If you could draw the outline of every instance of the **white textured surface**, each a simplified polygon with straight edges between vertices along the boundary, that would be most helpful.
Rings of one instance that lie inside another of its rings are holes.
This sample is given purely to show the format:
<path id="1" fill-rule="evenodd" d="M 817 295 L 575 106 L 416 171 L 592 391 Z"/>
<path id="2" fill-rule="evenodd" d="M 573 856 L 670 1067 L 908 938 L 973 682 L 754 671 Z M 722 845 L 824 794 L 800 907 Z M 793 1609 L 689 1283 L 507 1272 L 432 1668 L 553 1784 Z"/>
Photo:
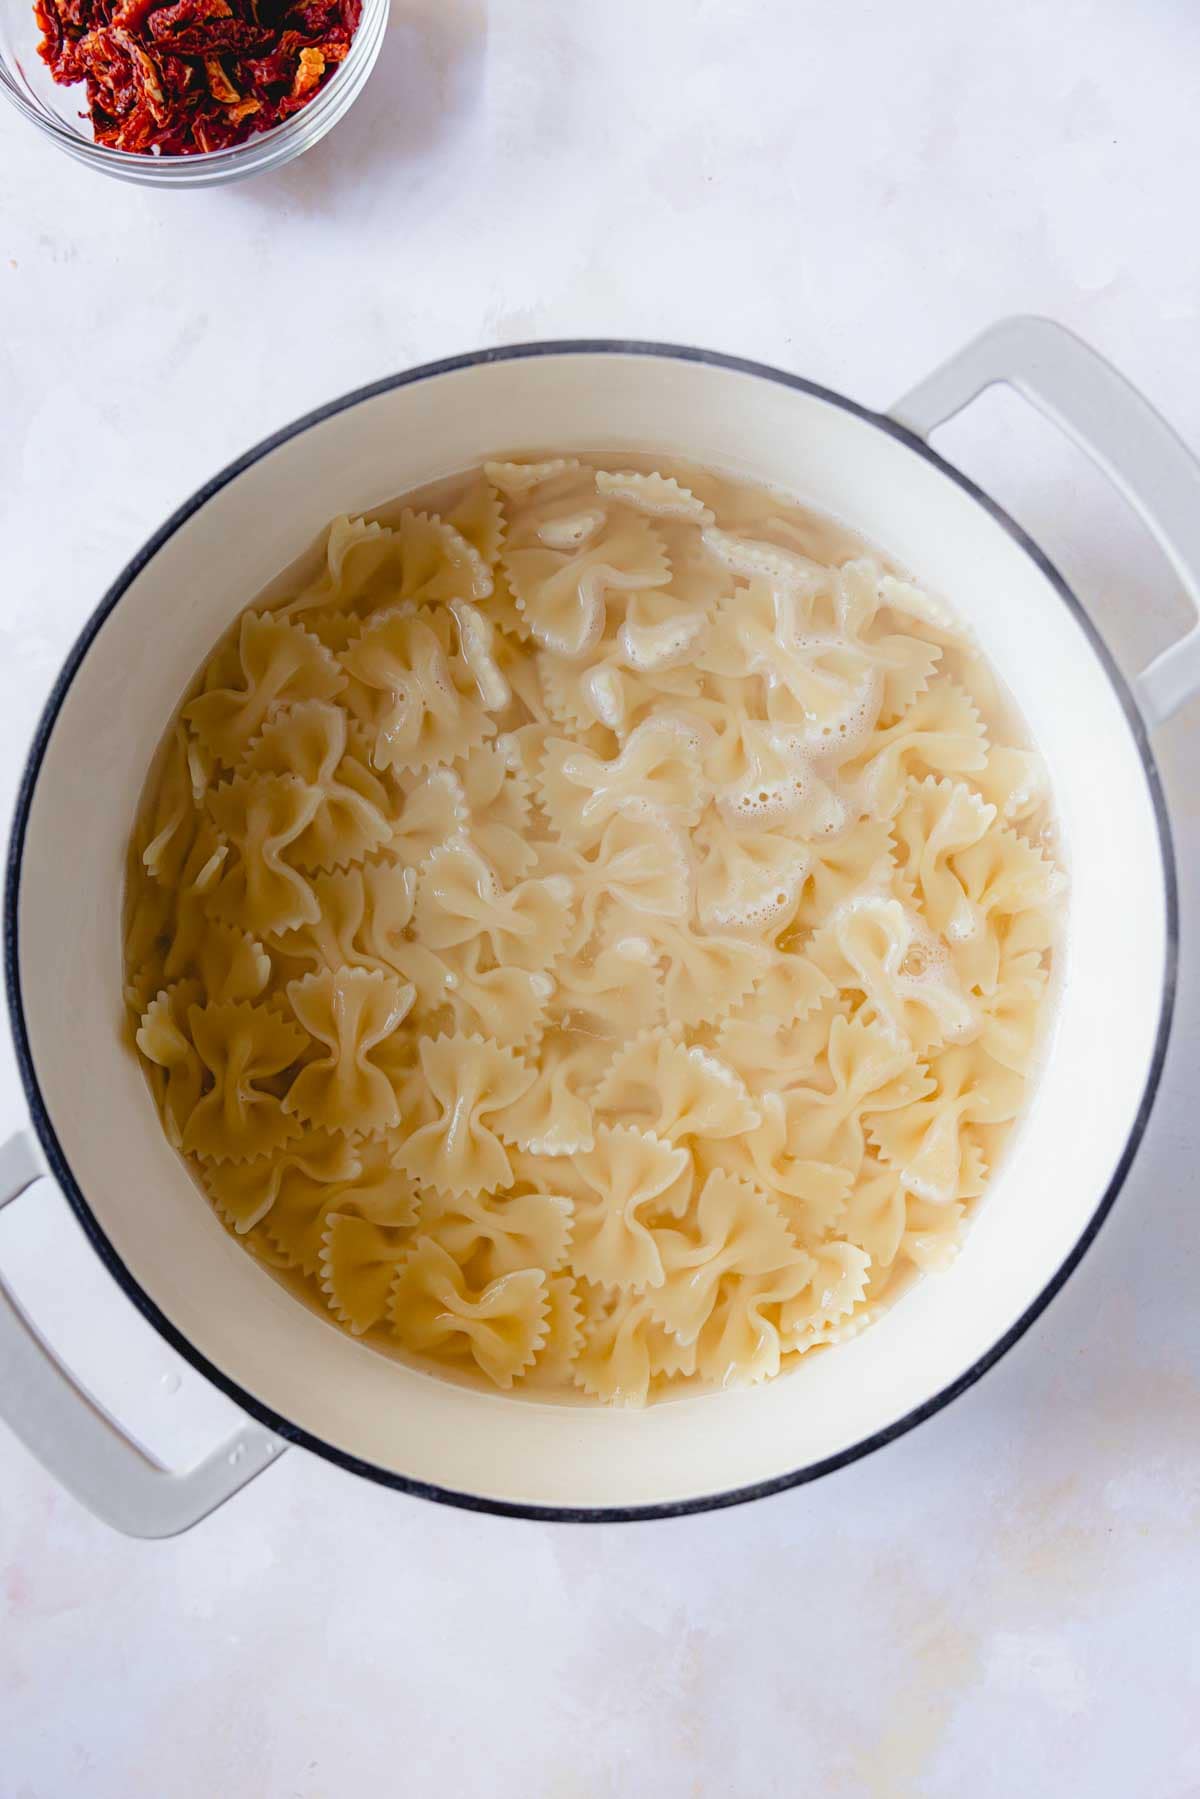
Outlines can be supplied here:
<path id="1" fill-rule="evenodd" d="M 1188 1 L 1016 0 L 1005 8 L 779 0 L 618 0 L 604 8 L 523 0 L 393 0 L 394 25 L 368 93 L 335 135 L 286 173 L 215 195 L 148 195 L 81 172 L 10 114 L 0 118 L 0 363 L 5 564 L 0 624 L 0 801 L 7 813 L 26 741 L 59 661 L 103 587 L 163 515 L 229 457 L 308 406 L 404 364 L 484 343 L 586 333 L 670 337 L 766 358 L 881 406 L 984 323 L 1010 310 L 1048 311 L 1094 341 L 1200 446 L 1200 239 L 1190 225 L 1200 122 L 1185 81 L 1200 49 L 1200 17 Z M 1022 1344 L 970 1395 L 891 1449 L 813 1487 L 729 1513 L 629 1528 L 543 1527 L 445 1511 L 371 1488 L 295 1451 L 191 1536 L 160 1546 L 126 1543 L 92 1522 L 0 1431 L 0 1793 L 5 1798 L 333 1799 L 362 1790 L 538 1799 L 735 1794 L 1004 1799 L 1016 1792 L 1183 1799 L 1200 1793 L 1200 1648 L 1189 1598 L 1200 1571 L 1200 1226 L 1194 1197 L 1200 981 L 1186 936 L 1181 1003 L 1162 1096 L 1133 1178 L 1082 1270 Z M 1013 399 L 988 398 L 941 445 L 993 488 L 1063 565 L 1129 668 L 1179 632 L 1186 609 L 1161 561 L 1088 467 Z M 131 1313 L 45 1185 L 3 1215 L 0 1258 L 44 1326 L 151 1445 L 183 1462 L 220 1438 L 231 1414 Z M 1196 704 L 1160 735 L 1179 842 L 1185 920 L 1196 911 L 1200 865 Z M 0 1134 L 22 1122 L 8 1042 L 0 1051 Z"/>

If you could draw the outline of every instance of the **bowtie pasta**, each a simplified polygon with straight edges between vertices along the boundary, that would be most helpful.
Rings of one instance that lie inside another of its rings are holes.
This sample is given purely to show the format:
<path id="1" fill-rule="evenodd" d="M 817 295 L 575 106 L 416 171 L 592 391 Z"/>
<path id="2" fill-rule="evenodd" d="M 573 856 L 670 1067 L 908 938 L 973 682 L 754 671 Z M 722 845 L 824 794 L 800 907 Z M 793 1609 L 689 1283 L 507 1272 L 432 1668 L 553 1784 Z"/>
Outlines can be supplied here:
<path id="1" fill-rule="evenodd" d="M 154 764 L 130 852 L 124 988 L 133 1032 L 165 1131 L 231 1234 L 351 1334 L 452 1375 L 546 1396 L 635 1405 L 685 1386 L 757 1383 L 867 1326 L 915 1273 L 947 1266 L 1023 1102 L 1035 1066 L 1063 905 L 1044 775 L 968 637 L 947 609 L 839 529 L 769 494 L 697 469 L 562 456 L 490 464 L 370 518 L 335 519 L 319 552 L 239 618 L 192 685 Z"/>

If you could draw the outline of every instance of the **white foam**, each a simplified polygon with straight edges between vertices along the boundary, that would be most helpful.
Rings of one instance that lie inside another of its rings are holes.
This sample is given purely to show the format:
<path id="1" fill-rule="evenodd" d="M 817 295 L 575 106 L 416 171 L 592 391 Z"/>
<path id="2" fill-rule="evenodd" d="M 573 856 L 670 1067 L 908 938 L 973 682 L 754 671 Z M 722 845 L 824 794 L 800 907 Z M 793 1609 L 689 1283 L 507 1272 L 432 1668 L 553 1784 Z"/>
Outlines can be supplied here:
<path id="1" fill-rule="evenodd" d="M 846 805 L 839 795 L 807 765 L 801 764 L 778 778 L 752 774 L 718 796 L 718 807 L 734 829 L 761 829 L 784 823 L 799 824 L 806 837 L 825 837 L 835 835 L 845 828 L 849 816 Z"/>
<path id="2" fill-rule="evenodd" d="M 766 541 L 743 538 L 710 525 L 701 532 L 703 546 L 720 562 L 735 573 L 749 578 L 762 577 L 792 587 L 816 587 L 826 579 L 827 571 L 809 558 Z"/>

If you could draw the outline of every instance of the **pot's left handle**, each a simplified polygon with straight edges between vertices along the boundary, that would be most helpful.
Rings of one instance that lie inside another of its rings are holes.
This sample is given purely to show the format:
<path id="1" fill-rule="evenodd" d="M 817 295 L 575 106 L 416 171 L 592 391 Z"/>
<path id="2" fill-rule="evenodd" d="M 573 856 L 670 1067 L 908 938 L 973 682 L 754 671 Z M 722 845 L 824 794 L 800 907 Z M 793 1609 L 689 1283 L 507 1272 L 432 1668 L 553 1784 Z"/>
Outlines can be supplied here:
<path id="1" fill-rule="evenodd" d="M 889 409 L 891 418 L 923 439 L 993 384 L 1007 383 L 1025 396 L 1088 453 L 1138 513 L 1169 558 L 1194 608 L 1200 613 L 1200 465 L 1185 444 L 1139 392 L 1101 356 L 1064 327 L 1048 319 L 1030 316 L 1005 319 L 981 334 Z M 1150 727 L 1162 724 L 1200 688 L 1200 625 L 1199 621 L 1137 676 L 1133 684 L 1140 711 Z"/>
<path id="2" fill-rule="evenodd" d="M 256 1425 L 246 1425 L 196 1467 L 181 1473 L 166 1471 L 151 1461 L 92 1400 L 35 1331 L 0 1278 L 0 1416 L 60 1483 L 102 1520 L 123 1533 L 140 1538 L 166 1538 L 192 1527 L 279 1457 L 286 1444 Z M 33 1135 L 22 1131 L 0 1146 L 0 1209 L 46 1174 Z"/>

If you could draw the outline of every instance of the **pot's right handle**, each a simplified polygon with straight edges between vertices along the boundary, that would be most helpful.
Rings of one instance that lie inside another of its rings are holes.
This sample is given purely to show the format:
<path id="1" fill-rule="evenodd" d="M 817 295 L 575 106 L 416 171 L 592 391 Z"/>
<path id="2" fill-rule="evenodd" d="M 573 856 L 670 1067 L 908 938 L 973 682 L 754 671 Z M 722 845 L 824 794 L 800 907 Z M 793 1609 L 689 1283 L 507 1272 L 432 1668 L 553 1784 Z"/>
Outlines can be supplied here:
<path id="1" fill-rule="evenodd" d="M 1022 394 L 1084 449 L 1128 500 L 1166 553 L 1196 610 L 1200 613 L 1200 465 L 1174 431 L 1123 376 L 1066 328 L 1040 317 L 1016 317 L 997 323 L 943 364 L 888 410 L 894 420 L 923 439 L 993 384 L 1004 382 Z M 1200 623 L 1153 661 L 1132 683 L 1139 706 L 1149 726 L 1161 724 L 1200 688 L 1200 627 Z"/>
<path id="2" fill-rule="evenodd" d="M 134 1537 L 163 1538 L 185 1531 L 226 1500 L 277 1458 L 286 1445 L 263 1428 L 247 1424 L 195 1468 L 177 1474 L 155 1465 L 90 1398 L 33 1329 L 0 1278 L 0 1416 L 52 1474 L 90 1510 L 116 1529 Z M 22 1132 L 0 1145 L 0 1210 L 46 1174 L 31 1133 Z"/>

